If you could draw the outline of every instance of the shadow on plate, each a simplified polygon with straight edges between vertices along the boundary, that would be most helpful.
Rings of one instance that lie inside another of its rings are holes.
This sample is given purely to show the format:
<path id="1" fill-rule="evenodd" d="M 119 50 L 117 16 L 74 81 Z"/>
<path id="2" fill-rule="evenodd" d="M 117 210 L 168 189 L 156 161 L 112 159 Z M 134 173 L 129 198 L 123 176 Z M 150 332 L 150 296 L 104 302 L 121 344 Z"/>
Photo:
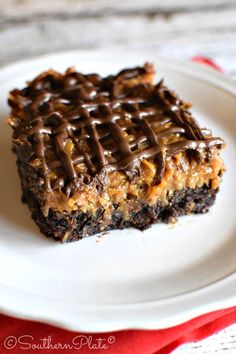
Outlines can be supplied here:
<path id="1" fill-rule="evenodd" d="M 26 205 L 22 204 L 21 199 L 21 193 L 20 180 L 18 176 L 17 171 L 14 154 L 11 150 L 11 129 L 7 126 L 6 119 L 0 119 L 0 164 L 1 168 L 0 177 L 0 193 L 1 197 L 0 210 L 0 217 L 6 219 L 8 222 L 13 223 L 18 227 L 25 229 L 34 235 L 42 238 L 43 237 L 38 230 L 37 227 L 31 219 L 29 210 Z"/>

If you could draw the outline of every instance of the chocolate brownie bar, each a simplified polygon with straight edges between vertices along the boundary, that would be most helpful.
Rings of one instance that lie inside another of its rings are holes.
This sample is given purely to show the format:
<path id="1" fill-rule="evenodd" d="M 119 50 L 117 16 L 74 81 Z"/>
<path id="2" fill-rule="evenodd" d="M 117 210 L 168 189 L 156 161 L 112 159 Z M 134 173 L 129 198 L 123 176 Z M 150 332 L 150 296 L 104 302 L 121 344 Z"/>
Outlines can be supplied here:
<path id="1" fill-rule="evenodd" d="M 15 89 L 9 95 L 11 114 L 8 121 L 13 129 L 12 141 L 22 185 L 23 201 L 27 203 L 34 219 L 44 234 L 63 241 L 73 241 L 103 231 L 133 226 L 142 230 L 156 222 L 172 222 L 180 215 L 192 213 L 205 213 L 214 202 L 224 168 L 220 153 L 225 143 L 221 138 L 213 136 L 210 130 L 200 127 L 189 111 L 190 105 L 182 100 L 165 86 L 163 82 L 153 83 L 155 71 L 153 65 L 145 63 L 145 66 L 123 70 L 116 75 L 111 75 L 104 78 L 96 74 L 82 74 L 71 68 L 62 73 L 51 70 L 42 73 L 21 90 Z"/>

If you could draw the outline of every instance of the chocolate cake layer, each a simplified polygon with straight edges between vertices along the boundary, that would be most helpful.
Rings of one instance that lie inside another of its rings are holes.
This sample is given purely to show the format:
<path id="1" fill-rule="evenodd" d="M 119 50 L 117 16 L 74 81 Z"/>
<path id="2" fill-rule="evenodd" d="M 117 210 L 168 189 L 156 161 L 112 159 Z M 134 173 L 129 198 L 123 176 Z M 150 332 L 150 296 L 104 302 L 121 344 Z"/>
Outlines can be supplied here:
<path id="1" fill-rule="evenodd" d="M 25 200 L 29 205 L 35 220 L 45 234 L 64 240 L 73 240 L 104 230 L 133 226 L 142 229 L 155 222 L 171 220 L 168 215 L 176 216 L 191 212 L 203 212 L 212 204 L 224 170 L 224 164 L 219 154 L 225 142 L 220 138 L 213 136 L 210 130 L 200 127 L 189 111 L 190 105 L 180 99 L 161 82 L 153 85 L 154 67 L 147 63 L 144 67 L 123 70 L 116 75 L 103 78 L 96 74 L 83 75 L 70 68 L 63 74 L 50 70 L 40 75 L 21 90 L 15 89 L 9 94 L 9 103 L 12 108 L 11 115 L 8 120 L 13 129 L 12 141 L 22 182 Z M 199 192 L 204 191 L 201 198 L 194 201 Z"/>
<path id="2" fill-rule="evenodd" d="M 111 230 L 132 227 L 143 230 L 149 227 L 153 224 L 162 222 L 169 223 L 173 223 L 178 216 L 185 215 L 192 213 L 197 214 L 202 213 L 206 213 L 213 204 L 215 200 L 217 189 L 212 189 L 205 186 L 195 189 L 190 188 L 177 191 L 174 194 L 169 200 L 167 206 L 160 203 L 151 206 L 145 203 L 141 203 L 139 212 L 131 212 L 128 219 L 124 220 L 123 215 L 118 211 L 116 211 L 116 205 L 114 205 L 114 209 L 109 223 L 104 224 L 103 217 L 105 210 L 101 207 L 97 210 L 95 216 L 86 212 L 76 211 L 67 215 L 50 209 L 49 214 L 46 218 L 41 210 L 39 203 L 34 197 L 32 193 L 25 193 L 23 199 L 29 206 L 33 218 L 43 233 L 49 237 L 53 237 L 65 242 L 75 241 L 84 237 Z"/>

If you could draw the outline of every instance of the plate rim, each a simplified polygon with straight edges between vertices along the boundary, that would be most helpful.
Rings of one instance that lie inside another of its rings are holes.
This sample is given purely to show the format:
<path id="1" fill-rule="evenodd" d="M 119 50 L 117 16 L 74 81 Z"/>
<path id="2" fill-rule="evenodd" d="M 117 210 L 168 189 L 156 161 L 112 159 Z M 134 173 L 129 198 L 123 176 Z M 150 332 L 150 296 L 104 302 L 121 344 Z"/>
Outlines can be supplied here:
<path id="1" fill-rule="evenodd" d="M 6 300 L 11 305 L 0 306 L 0 310 L 3 314 L 13 316 L 17 318 L 40 322 L 52 325 L 61 328 L 73 331 L 88 333 L 102 333 L 121 330 L 135 329 L 139 330 L 143 329 L 150 330 L 163 329 L 179 325 L 198 316 L 215 311 L 235 306 L 236 302 L 235 288 L 236 280 L 236 272 L 215 283 L 189 293 L 175 296 L 170 298 L 142 303 L 114 305 L 97 305 L 84 304 L 76 307 L 77 313 L 76 317 L 74 312 L 69 316 L 70 310 L 70 306 L 59 301 L 50 302 L 50 307 L 45 307 L 48 303 L 44 296 L 40 295 L 34 295 L 35 306 L 33 311 L 27 311 L 29 297 L 31 300 L 31 294 L 21 289 L 17 290 L 17 294 L 12 292 L 12 287 L 0 285 L 1 294 L 5 294 Z M 197 307 L 191 306 L 183 312 L 172 313 L 164 319 L 156 317 L 154 311 L 159 309 L 166 304 L 172 310 L 173 305 L 176 310 L 176 304 L 185 305 L 186 297 L 192 304 L 197 303 Z M 102 322 L 101 317 L 105 317 L 114 306 L 116 307 L 116 313 L 122 310 L 135 318 L 113 320 Z M 14 307 L 15 298 L 18 293 L 22 296 L 25 292 L 24 305 L 24 310 Z M 154 318 L 144 318 L 138 322 L 136 317 L 142 315 L 147 310 Z M 198 303 L 199 297 L 205 298 L 205 303 L 200 306 Z M 57 314 L 58 308 L 58 304 L 64 313 Z M 93 312 L 93 321 L 90 316 L 88 321 L 88 312 Z M 215 300 L 207 300 L 212 296 L 216 296 Z M 40 309 L 40 313 L 35 310 L 38 306 Z M 78 313 L 80 316 L 80 323 L 78 323 Z M 143 307 L 140 312 L 140 306 Z M 96 310 L 96 316 L 94 316 Z"/>
<path id="2" fill-rule="evenodd" d="M 59 316 L 55 316 L 54 311 L 58 311 L 58 301 L 53 304 L 44 299 L 42 295 L 38 295 L 32 312 L 32 304 L 29 310 L 24 301 L 23 310 L 14 305 L 14 301 L 16 294 L 20 293 L 20 299 L 26 291 L 19 289 L 14 289 L 14 296 L 8 286 L 0 283 L 1 296 L 0 305 L 0 311 L 4 314 L 20 318 L 47 323 L 59 327 L 75 331 L 89 332 L 93 333 L 100 332 L 100 333 L 126 329 L 163 329 L 177 325 L 189 320 L 194 317 L 199 316 L 205 313 L 236 305 L 236 292 L 231 289 L 236 289 L 236 272 L 223 279 L 199 289 L 184 294 L 161 300 L 151 301 L 146 303 L 142 303 L 114 305 L 86 305 L 76 306 L 77 312 L 69 316 L 67 313 L 69 306 L 62 306 Z M 207 82 L 218 88 L 222 89 L 236 98 L 236 82 L 232 79 L 225 76 L 208 67 L 205 67 L 196 63 L 178 60 L 169 60 L 152 53 L 146 52 L 145 57 L 149 58 L 161 63 L 163 66 L 168 67 Z M 53 58 L 73 56 L 79 58 L 83 56 L 94 55 L 105 58 L 110 55 L 114 56 L 123 52 L 126 55 L 134 55 L 141 52 L 137 51 L 105 50 L 95 50 L 77 50 L 57 52 L 39 56 L 25 60 L 22 60 L 12 63 L 0 68 L 0 80 L 4 83 L 14 71 L 20 71 L 21 69 L 30 65 L 34 66 L 42 60 L 47 61 L 53 60 Z M 170 303 L 175 302 L 184 301 L 185 297 L 192 305 L 186 308 L 186 303 L 184 312 L 178 311 L 166 318 L 145 319 L 140 317 L 138 323 L 136 318 L 138 311 L 140 314 L 140 305 L 145 310 L 152 306 L 152 313 L 166 302 Z M 102 314 L 107 315 L 111 307 L 118 307 L 120 312 L 122 308 L 134 318 L 116 320 L 112 319 L 98 320 Z M 206 295 L 206 299 L 205 303 L 198 305 L 195 309 L 193 305 L 198 298 Z M 96 320 L 88 321 L 88 315 L 89 310 L 96 311 Z M 40 311 L 36 315 L 35 310 L 36 304 L 40 305 Z M 78 314 L 80 314 L 80 320 L 78 323 Z M 27 299 L 27 292 L 24 297 Z M 211 301 L 207 301 L 210 297 Z M 95 308 L 99 306 L 99 310 Z"/>
<path id="3" fill-rule="evenodd" d="M 208 82 L 210 81 L 219 86 L 230 93 L 236 96 L 236 81 L 223 73 L 219 72 L 207 65 L 203 65 L 189 60 L 172 59 L 166 58 L 163 56 L 155 54 L 151 52 L 145 52 L 145 57 L 150 58 L 150 62 L 155 59 L 165 66 L 173 67 L 191 75 L 196 76 L 201 79 Z M 112 49 L 88 49 L 60 51 L 53 52 L 51 53 L 33 56 L 28 59 L 21 59 L 0 67 L 1 82 L 3 82 L 5 76 L 9 76 L 10 73 L 15 69 L 29 65 L 35 65 L 42 60 L 47 60 L 47 61 L 56 57 L 60 57 L 61 58 L 71 56 L 89 56 L 93 55 L 100 56 L 115 56 L 119 53 L 120 56 L 140 55 L 140 53 L 143 58 L 143 54 L 138 50 L 129 50 L 123 51 L 116 48 Z M 207 75 L 209 77 L 207 79 L 203 76 Z M 200 77 L 197 75 L 200 74 Z"/>

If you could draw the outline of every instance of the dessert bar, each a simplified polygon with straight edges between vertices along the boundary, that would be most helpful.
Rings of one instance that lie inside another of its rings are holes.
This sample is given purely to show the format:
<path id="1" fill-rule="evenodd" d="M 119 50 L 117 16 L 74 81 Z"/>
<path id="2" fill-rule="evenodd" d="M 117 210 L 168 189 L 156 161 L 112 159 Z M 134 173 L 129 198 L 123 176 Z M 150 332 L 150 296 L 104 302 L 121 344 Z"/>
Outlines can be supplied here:
<path id="1" fill-rule="evenodd" d="M 189 110 L 191 106 L 166 87 L 163 81 L 154 84 L 155 69 L 150 63 L 143 66 L 124 70 L 117 74 L 103 77 L 97 74 L 83 74 L 70 67 L 64 74 L 51 70 L 42 73 L 22 89 L 15 89 L 9 95 L 11 114 L 8 121 L 13 129 L 12 142 L 22 186 L 23 200 L 28 204 L 34 220 L 44 234 L 63 241 L 72 241 L 107 230 L 131 227 L 144 229 L 157 222 L 174 222 L 178 216 L 193 213 L 205 213 L 214 202 L 224 170 L 224 165 L 220 154 L 225 142 L 219 137 L 213 136 L 210 130 L 199 126 Z"/>

